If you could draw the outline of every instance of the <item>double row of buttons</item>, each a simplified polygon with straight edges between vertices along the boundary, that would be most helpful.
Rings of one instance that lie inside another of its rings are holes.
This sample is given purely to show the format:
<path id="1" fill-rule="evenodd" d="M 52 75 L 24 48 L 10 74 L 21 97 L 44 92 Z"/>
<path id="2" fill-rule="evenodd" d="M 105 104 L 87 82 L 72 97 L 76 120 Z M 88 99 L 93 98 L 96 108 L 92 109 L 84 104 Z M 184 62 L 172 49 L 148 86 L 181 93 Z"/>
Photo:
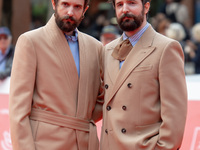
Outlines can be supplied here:
<path id="1" fill-rule="evenodd" d="M 124 128 L 122 128 L 121 131 L 124 135 L 126 133 L 126 129 Z M 111 110 L 111 106 L 107 106 L 106 110 L 107 108 L 107 111 L 110 111 Z M 124 111 L 128 109 L 127 108 L 126 106 L 122 106 L 122 108 Z M 108 134 L 108 130 L 106 128 L 105 133 Z"/>
<path id="2" fill-rule="evenodd" d="M 125 134 L 126 133 L 126 129 L 124 127 L 123 129 L 122 127 L 121 132 Z M 109 111 L 111 110 L 111 106 L 107 106 L 106 110 L 107 108 L 107 111 Z M 128 108 L 126 106 L 122 106 L 122 108 L 124 111 Z M 105 133 L 107 133 L 108 135 L 108 130 L 106 128 Z"/>
<path id="3" fill-rule="evenodd" d="M 121 131 L 124 135 L 126 133 L 126 129 L 124 128 L 122 128 Z M 126 111 L 127 110 L 127 106 L 123 105 L 125 106 L 122 106 L 122 110 Z M 112 109 L 111 106 L 107 106 L 106 108 L 108 112 L 109 111 Z M 132 84 L 130 83 L 127 84 L 128 88 L 132 88 Z M 105 84 L 105 89 L 108 89 L 109 87 L 109 85 L 107 84 Z M 108 134 L 108 130 L 106 129 L 105 128 L 105 133 Z"/>
<path id="4" fill-rule="evenodd" d="M 126 133 L 126 129 L 124 128 L 122 128 L 121 131 L 124 135 Z M 108 130 L 106 129 L 105 128 L 105 133 L 108 134 Z"/>
<path id="5" fill-rule="evenodd" d="M 132 84 L 130 83 L 127 84 L 128 88 L 132 88 Z M 109 85 L 107 84 L 105 84 L 105 89 L 108 89 L 109 87 Z"/>
<path id="6" fill-rule="evenodd" d="M 125 112 L 127 110 L 127 106 L 123 105 L 125 106 L 122 106 L 122 108 Z M 106 110 L 107 108 L 107 111 L 110 111 L 112 109 L 111 106 L 107 106 Z"/>

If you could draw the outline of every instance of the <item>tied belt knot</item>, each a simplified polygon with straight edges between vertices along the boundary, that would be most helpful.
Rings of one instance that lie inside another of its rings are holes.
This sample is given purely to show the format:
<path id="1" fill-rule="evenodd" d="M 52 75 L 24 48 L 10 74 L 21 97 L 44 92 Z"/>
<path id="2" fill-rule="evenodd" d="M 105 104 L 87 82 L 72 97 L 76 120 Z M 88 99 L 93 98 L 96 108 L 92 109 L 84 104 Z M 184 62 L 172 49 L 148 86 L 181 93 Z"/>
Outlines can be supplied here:
<path id="1" fill-rule="evenodd" d="M 93 150 L 98 149 L 98 140 L 96 143 L 95 139 L 97 138 L 96 125 L 94 121 L 92 120 L 86 120 L 84 119 L 71 116 L 60 114 L 53 112 L 47 111 L 40 109 L 32 108 L 31 114 L 29 119 L 39 121 L 51 124 L 64 127 L 73 129 L 81 131 L 84 131 L 89 133 L 89 145 L 88 150 Z M 81 147 L 77 146 L 79 147 L 79 150 L 81 150 Z"/>

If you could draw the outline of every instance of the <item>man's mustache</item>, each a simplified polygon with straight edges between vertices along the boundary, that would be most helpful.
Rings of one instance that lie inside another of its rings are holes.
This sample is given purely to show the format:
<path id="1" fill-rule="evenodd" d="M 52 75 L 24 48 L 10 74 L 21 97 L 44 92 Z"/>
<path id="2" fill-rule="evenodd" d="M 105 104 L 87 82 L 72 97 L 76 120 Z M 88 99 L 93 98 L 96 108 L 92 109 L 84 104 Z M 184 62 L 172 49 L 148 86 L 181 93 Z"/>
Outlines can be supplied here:
<path id="1" fill-rule="evenodd" d="M 135 18 L 135 15 L 129 14 L 123 14 L 120 18 L 120 20 L 122 20 L 126 17 L 135 19 L 133 18 Z"/>
<path id="2" fill-rule="evenodd" d="M 73 21 L 77 21 L 71 16 L 67 16 L 63 17 L 63 20 L 68 20 L 69 19 Z"/>

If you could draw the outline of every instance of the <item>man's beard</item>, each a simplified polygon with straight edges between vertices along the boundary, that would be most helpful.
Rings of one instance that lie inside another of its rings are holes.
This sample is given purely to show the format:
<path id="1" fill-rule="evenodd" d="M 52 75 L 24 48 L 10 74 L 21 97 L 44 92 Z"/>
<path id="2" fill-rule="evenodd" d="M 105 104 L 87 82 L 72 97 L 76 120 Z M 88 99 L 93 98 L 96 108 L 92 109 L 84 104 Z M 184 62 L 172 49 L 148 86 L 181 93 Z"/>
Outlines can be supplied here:
<path id="1" fill-rule="evenodd" d="M 55 15 L 55 17 L 56 23 L 60 29 L 64 32 L 69 32 L 73 31 L 78 27 L 81 22 L 83 18 L 84 17 L 82 17 L 77 20 L 73 17 L 68 16 L 68 15 L 62 18 L 61 18 L 57 12 L 56 10 Z M 71 21 L 66 21 L 69 20 Z"/>
<path id="2" fill-rule="evenodd" d="M 136 16 L 132 14 L 124 14 L 119 18 L 117 18 L 117 21 L 120 27 L 123 31 L 132 31 L 140 27 L 143 22 L 144 18 L 144 11 L 142 11 L 142 13 L 140 15 Z M 125 17 L 129 17 L 127 18 L 124 20 Z"/>

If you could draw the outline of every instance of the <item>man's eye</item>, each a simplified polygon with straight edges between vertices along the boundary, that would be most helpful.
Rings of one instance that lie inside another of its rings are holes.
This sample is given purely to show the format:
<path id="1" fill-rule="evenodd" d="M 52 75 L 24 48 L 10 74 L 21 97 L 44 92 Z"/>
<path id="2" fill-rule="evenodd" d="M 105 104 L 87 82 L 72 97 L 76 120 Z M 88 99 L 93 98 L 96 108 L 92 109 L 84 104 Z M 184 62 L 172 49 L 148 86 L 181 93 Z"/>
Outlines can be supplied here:
<path id="1" fill-rule="evenodd" d="M 129 4 L 136 4 L 133 2 L 129 2 Z"/>
<path id="2" fill-rule="evenodd" d="M 119 3 L 118 2 L 117 7 L 120 7 L 124 5 L 122 3 Z"/>
<path id="3" fill-rule="evenodd" d="M 81 9 L 81 6 L 77 5 L 74 7 L 77 9 Z"/>
<path id="4" fill-rule="evenodd" d="M 68 3 L 62 3 L 62 5 L 66 7 L 67 5 L 68 7 Z"/>

